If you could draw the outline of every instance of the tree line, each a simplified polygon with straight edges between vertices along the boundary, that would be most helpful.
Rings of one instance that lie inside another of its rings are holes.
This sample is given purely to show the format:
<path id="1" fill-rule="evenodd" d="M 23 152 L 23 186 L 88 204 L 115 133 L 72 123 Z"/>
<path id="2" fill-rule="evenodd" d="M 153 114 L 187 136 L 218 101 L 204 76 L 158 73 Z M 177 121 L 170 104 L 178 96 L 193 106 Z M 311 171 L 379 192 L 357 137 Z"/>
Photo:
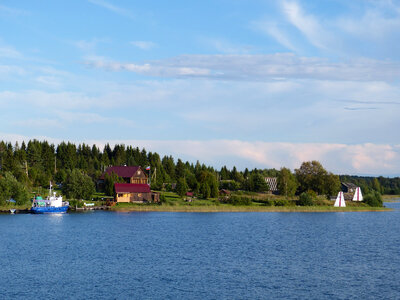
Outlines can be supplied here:
<path id="1" fill-rule="evenodd" d="M 155 190 L 174 190 L 182 196 L 191 191 L 203 198 L 217 198 L 220 189 L 264 192 L 270 189 L 264 177 L 278 177 L 278 188 L 281 194 L 289 197 L 308 191 L 329 196 L 335 195 L 340 188 L 340 180 L 357 184 L 367 191 L 375 190 L 381 193 L 400 193 L 400 178 L 376 178 L 349 176 L 339 176 L 326 171 L 318 161 L 305 162 L 293 172 L 285 167 L 279 170 L 273 169 L 257 169 L 238 171 L 234 166 L 231 170 L 225 166 L 218 170 L 206 164 L 185 162 L 180 159 L 175 160 L 172 156 L 161 156 L 155 152 L 148 152 L 144 149 L 118 144 L 112 147 L 107 143 L 102 150 L 95 145 L 80 144 L 76 145 L 69 142 L 63 142 L 57 145 L 51 144 L 46 141 L 31 140 L 27 143 L 13 144 L 8 142 L 0 141 L 0 192 L 1 195 L 1 180 L 7 177 L 9 183 L 11 176 L 24 187 L 48 187 L 50 181 L 60 183 L 63 187 L 64 194 L 70 198 L 89 198 L 94 191 L 96 182 L 108 166 L 129 165 L 150 166 L 152 174 L 151 188 Z M 110 178 L 108 187 L 112 186 L 119 178 Z M 113 194 L 109 189 L 108 193 Z"/>

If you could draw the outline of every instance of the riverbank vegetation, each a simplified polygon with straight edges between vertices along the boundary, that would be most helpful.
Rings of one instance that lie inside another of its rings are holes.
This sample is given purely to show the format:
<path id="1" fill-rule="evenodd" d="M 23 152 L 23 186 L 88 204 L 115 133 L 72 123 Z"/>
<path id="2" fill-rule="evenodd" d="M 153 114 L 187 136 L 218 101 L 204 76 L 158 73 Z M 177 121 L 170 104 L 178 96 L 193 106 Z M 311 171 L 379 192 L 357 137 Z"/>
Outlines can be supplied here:
<path id="1" fill-rule="evenodd" d="M 115 182 L 121 182 L 121 178 L 112 174 L 106 176 L 104 194 L 96 194 L 96 182 L 109 165 L 139 165 L 143 167 L 149 166 L 151 170 L 151 189 L 161 192 L 161 207 L 174 206 L 185 206 L 189 207 L 213 205 L 224 207 L 273 207 L 315 207 L 332 206 L 332 202 L 328 200 L 340 190 L 340 181 L 351 182 L 361 186 L 367 201 L 358 205 L 382 206 L 382 201 L 377 198 L 378 193 L 400 193 L 400 178 L 341 176 L 330 173 L 317 161 L 304 162 L 293 172 L 287 168 L 277 169 L 246 169 L 239 171 L 234 166 L 230 169 L 225 166 L 218 170 L 197 161 L 196 163 L 184 162 L 180 159 L 175 160 L 172 156 L 164 156 L 135 147 L 116 144 L 113 148 L 107 143 L 101 151 L 96 145 L 76 144 L 63 142 L 57 145 L 50 144 L 46 141 L 31 140 L 26 144 L 14 144 L 0 141 L 0 205 L 5 205 L 7 200 L 14 199 L 20 206 L 29 203 L 30 192 L 45 195 L 50 181 L 67 199 L 83 199 L 90 200 L 114 196 L 113 186 Z M 276 177 L 280 196 L 268 195 L 270 188 L 265 177 Z M 192 196 L 190 201 L 185 201 L 188 191 Z M 229 191 L 226 194 L 220 195 L 221 190 Z M 348 202 L 348 206 L 354 205 Z M 80 205 L 79 200 L 76 205 Z"/>

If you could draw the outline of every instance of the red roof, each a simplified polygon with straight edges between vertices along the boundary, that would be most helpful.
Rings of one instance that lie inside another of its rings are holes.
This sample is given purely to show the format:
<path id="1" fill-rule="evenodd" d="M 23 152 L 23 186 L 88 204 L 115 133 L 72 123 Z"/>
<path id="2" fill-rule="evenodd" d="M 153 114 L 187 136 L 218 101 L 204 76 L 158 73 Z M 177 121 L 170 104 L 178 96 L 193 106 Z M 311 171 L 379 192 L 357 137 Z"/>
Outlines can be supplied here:
<path id="1" fill-rule="evenodd" d="M 107 168 L 107 170 L 102 175 L 100 178 L 100 179 L 104 179 L 104 177 L 106 173 L 110 175 L 111 175 L 112 171 L 120 177 L 125 178 L 131 178 L 137 171 L 140 167 L 141 166 L 114 166 Z"/>
<path id="2" fill-rule="evenodd" d="M 193 192 L 188 192 L 187 191 L 186 196 L 192 197 L 193 196 Z"/>
<path id="3" fill-rule="evenodd" d="M 115 189 L 116 193 L 149 193 L 151 192 L 150 187 L 148 184 L 138 184 L 120 183 L 115 183 Z"/>

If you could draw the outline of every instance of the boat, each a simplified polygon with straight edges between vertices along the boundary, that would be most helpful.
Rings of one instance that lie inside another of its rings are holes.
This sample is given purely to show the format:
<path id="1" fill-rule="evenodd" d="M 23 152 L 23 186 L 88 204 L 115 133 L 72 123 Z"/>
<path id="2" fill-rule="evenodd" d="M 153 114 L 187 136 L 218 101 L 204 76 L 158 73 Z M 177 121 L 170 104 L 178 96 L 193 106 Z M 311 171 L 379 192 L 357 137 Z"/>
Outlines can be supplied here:
<path id="1" fill-rule="evenodd" d="M 343 193 L 341 190 L 338 194 L 338 195 L 334 204 L 334 207 L 346 207 L 346 206 Z"/>
<path id="2" fill-rule="evenodd" d="M 359 187 L 357 187 L 353 197 L 352 201 L 363 201 L 363 197 L 361 192 L 361 188 Z"/>
<path id="3" fill-rule="evenodd" d="M 10 213 L 13 214 L 15 214 L 16 210 L 17 209 L 10 209 Z"/>
<path id="4" fill-rule="evenodd" d="M 68 210 L 69 206 L 69 202 L 67 201 L 63 202 L 62 200 L 62 196 L 57 196 L 55 191 L 52 195 L 52 186 L 50 181 L 50 187 L 49 196 L 45 199 L 44 199 L 40 196 L 35 196 L 35 198 L 33 199 L 31 211 L 34 213 L 38 214 L 47 213 L 64 213 Z"/>

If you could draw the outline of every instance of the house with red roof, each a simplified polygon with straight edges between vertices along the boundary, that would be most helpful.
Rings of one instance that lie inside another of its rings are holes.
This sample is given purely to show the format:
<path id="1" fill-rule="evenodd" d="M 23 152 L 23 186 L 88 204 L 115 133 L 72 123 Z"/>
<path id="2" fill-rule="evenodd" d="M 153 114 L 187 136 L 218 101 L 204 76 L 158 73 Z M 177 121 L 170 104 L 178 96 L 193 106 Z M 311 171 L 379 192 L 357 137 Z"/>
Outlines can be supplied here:
<path id="1" fill-rule="evenodd" d="M 115 186 L 115 198 L 116 202 L 127 202 L 138 203 L 153 202 L 157 202 L 157 199 L 154 199 L 154 196 L 150 189 L 150 186 L 147 184 L 142 184 L 120 183 L 115 183 L 114 188 Z"/>
<path id="2" fill-rule="evenodd" d="M 147 172 L 144 172 L 140 166 L 112 166 L 108 168 L 107 168 L 105 172 L 101 175 L 100 180 L 104 180 L 106 174 L 110 175 L 114 173 L 120 177 L 123 178 L 126 183 L 139 184 L 147 184 L 148 182 L 148 177 L 146 173 Z"/>

